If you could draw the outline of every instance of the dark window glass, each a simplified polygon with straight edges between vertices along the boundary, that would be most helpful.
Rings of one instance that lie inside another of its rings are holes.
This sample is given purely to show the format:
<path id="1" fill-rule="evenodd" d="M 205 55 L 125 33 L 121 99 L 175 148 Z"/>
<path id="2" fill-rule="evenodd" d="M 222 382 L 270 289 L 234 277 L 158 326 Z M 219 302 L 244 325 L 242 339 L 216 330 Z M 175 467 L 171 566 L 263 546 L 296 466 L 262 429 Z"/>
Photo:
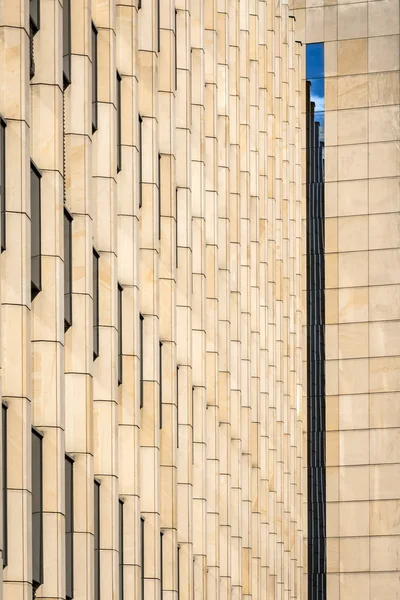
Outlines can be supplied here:
<path id="1" fill-rule="evenodd" d="M 98 127 L 98 62 L 98 55 L 97 38 L 98 32 L 93 22 L 92 23 L 92 132 L 96 131 Z"/>
<path id="2" fill-rule="evenodd" d="M 143 207 L 142 206 L 142 192 L 143 174 L 142 151 L 142 125 L 143 121 L 141 116 L 139 115 L 138 119 L 139 123 L 138 130 L 138 137 L 139 165 L 139 208 Z"/>
<path id="3" fill-rule="evenodd" d="M 140 347 L 140 392 L 139 390 L 140 396 L 140 408 L 144 407 L 143 406 L 144 398 L 144 374 L 143 353 L 143 349 L 144 337 L 143 333 L 144 323 L 144 318 L 142 314 L 140 314 L 140 324 L 139 322 L 140 328 L 139 333 L 140 341 L 139 339 Z"/>
<path id="4" fill-rule="evenodd" d="M 7 566 L 8 560 L 8 525 L 7 527 L 8 520 L 7 515 L 8 511 L 7 492 L 7 406 L 2 403 L 2 474 L 3 496 L 3 542 L 2 546 L 3 550 L 3 567 Z"/>
<path id="5" fill-rule="evenodd" d="M 157 51 L 160 52 L 161 40 L 160 41 L 161 31 L 160 12 L 160 0 L 157 0 Z"/>
<path id="6" fill-rule="evenodd" d="M 161 430 L 162 426 L 162 349 L 163 345 L 161 341 L 159 343 L 159 375 L 160 379 L 159 386 L 159 427 Z"/>
<path id="7" fill-rule="evenodd" d="M 32 301 L 41 290 L 41 188 L 40 181 L 42 175 L 31 160 L 31 295 Z"/>
<path id="8" fill-rule="evenodd" d="M 117 166 L 117 172 L 121 171 L 122 165 L 122 125 L 121 102 L 121 92 L 122 80 L 120 75 L 117 71 L 117 100 L 116 98 L 117 106 Z"/>
<path id="9" fill-rule="evenodd" d="M 158 224 L 158 233 L 159 241 L 161 238 L 161 154 L 158 154 L 158 201 L 159 199 L 158 215 L 159 219 Z"/>
<path id="10" fill-rule="evenodd" d="M 141 571 L 141 600 L 144 600 L 145 596 L 144 595 L 144 581 L 145 583 L 144 570 L 145 558 L 144 554 L 145 550 L 145 522 L 143 518 L 141 516 L 141 531 L 140 535 L 141 539 L 141 561 L 140 565 Z"/>
<path id="11" fill-rule="evenodd" d="M 94 600 L 100 600 L 100 482 L 95 480 L 94 483 Z"/>
<path id="12" fill-rule="evenodd" d="M 179 448 L 179 366 L 177 366 L 176 373 L 176 419 L 177 439 L 177 448 Z"/>
<path id="13" fill-rule="evenodd" d="M 71 0 L 63 0 L 63 75 L 64 89 L 68 86 L 71 81 Z"/>
<path id="14" fill-rule="evenodd" d="M 66 597 L 70 600 L 73 598 L 73 544 L 74 518 L 73 513 L 74 509 L 73 496 L 73 460 L 69 456 L 65 456 L 65 540 L 66 546 L 65 550 L 66 562 Z"/>
<path id="15" fill-rule="evenodd" d="M 94 248 L 93 251 L 93 349 L 94 361 L 99 355 L 99 255 Z"/>
<path id="16" fill-rule="evenodd" d="M 175 10 L 175 46 L 174 50 L 175 54 L 174 59 L 175 57 L 175 90 L 177 90 L 177 45 L 177 10 Z"/>
<path id="17" fill-rule="evenodd" d="M 35 591 L 43 582 L 43 483 L 42 460 L 42 436 L 36 430 L 32 430 L 32 500 L 32 583 Z"/>
<path id="18" fill-rule="evenodd" d="M 1 221 L 1 251 L 4 251 L 6 247 L 6 182 L 6 165 L 5 158 L 6 154 L 5 141 L 5 132 L 6 124 L 4 120 L 0 117 L 0 199 Z"/>
<path id="19" fill-rule="evenodd" d="M 123 290 L 122 286 L 118 283 L 118 385 L 122 384 L 122 371 L 123 367 L 122 360 L 122 351 L 123 353 L 122 344 L 122 294 Z"/>
<path id="20" fill-rule="evenodd" d="M 64 312 L 65 310 L 64 319 L 65 332 L 72 324 L 72 217 L 66 208 L 64 208 Z"/>
<path id="21" fill-rule="evenodd" d="M 123 568 L 124 560 L 124 545 L 123 541 L 124 535 L 124 503 L 120 498 L 119 503 L 119 599 L 123 600 L 124 596 L 124 572 Z"/>
<path id="22" fill-rule="evenodd" d="M 30 6 L 29 4 L 30 12 L 30 20 L 35 34 L 40 28 L 40 0 L 30 0 Z"/>
<path id="23" fill-rule="evenodd" d="M 138 10 L 140 10 L 142 6 L 141 4 L 141 0 L 138 0 Z"/>
<path id="24" fill-rule="evenodd" d="M 163 596 L 163 537 L 164 533 L 160 532 L 160 599 L 162 600 Z"/>
<path id="25" fill-rule="evenodd" d="M 177 594 L 178 600 L 180 600 L 180 547 L 178 544 L 177 551 Z"/>

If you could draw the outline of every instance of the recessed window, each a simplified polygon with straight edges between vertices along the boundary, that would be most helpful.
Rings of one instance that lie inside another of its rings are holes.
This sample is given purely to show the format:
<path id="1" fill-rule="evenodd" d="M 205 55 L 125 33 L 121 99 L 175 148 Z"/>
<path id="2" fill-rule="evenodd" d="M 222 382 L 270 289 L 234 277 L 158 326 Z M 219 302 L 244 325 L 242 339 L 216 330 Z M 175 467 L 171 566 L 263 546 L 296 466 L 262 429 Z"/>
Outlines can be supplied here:
<path id="1" fill-rule="evenodd" d="M 95 249 L 93 249 L 93 351 L 94 361 L 99 355 L 99 255 Z"/>
<path id="2" fill-rule="evenodd" d="M 160 377 L 159 386 L 159 427 L 161 430 L 162 426 L 162 351 L 163 345 L 161 341 L 159 343 L 159 379 Z"/>
<path id="3" fill-rule="evenodd" d="M 139 351 L 140 369 L 140 388 L 139 392 L 140 396 L 140 408 L 142 408 L 144 403 L 144 355 L 143 351 L 144 337 L 144 318 L 142 314 L 140 314 L 139 319 L 139 341 L 140 347 Z"/>
<path id="4" fill-rule="evenodd" d="M 34 50 L 34 43 L 33 39 L 36 34 L 40 28 L 40 0 L 30 0 L 29 9 L 30 7 L 30 71 L 30 79 L 32 79 L 35 73 Z"/>
<path id="5" fill-rule="evenodd" d="M 2 475 L 3 497 L 3 542 L 2 546 L 3 550 L 3 569 L 8 563 L 8 513 L 7 490 L 7 407 L 3 402 L 2 407 Z"/>
<path id="6" fill-rule="evenodd" d="M 159 241 L 161 238 L 161 155 L 159 152 L 158 157 L 158 201 L 159 199 L 158 205 L 159 203 L 158 210 L 158 235 Z"/>
<path id="7" fill-rule="evenodd" d="M 142 192 L 143 176 L 143 172 L 142 149 L 142 127 L 143 121 L 141 116 L 139 114 L 138 121 L 138 141 L 139 163 L 139 208 L 143 207 L 142 206 Z"/>
<path id="8" fill-rule="evenodd" d="M 41 274 L 41 173 L 31 160 L 31 296 L 32 301 L 42 289 Z"/>
<path id="9" fill-rule="evenodd" d="M 122 80 L 120 75 L 117 71 L 117 96 L 116 101 L 117 107 L 116 105 L 117 111 L 117 172 L 121 171 L 122 165 L 122 125 L 121 102 L 121 92 Z"/>
<path id="10" fill-rule="evenodd" d="M 145 592 L 144 587 L 145 579 L 144 574 L 145 554 L 145 521 L 142 516 L 140 520 L 140 525 L 141 529 L 140 532 L 140 540 L 141 548 L 140 546 L 141 558 L 140 568 L 141 570 L 141 600 L 144 600 L 145 597 L 144 592 Z"/>
<path id="11" fill-rule="evenodd" d="M 6 124 L 0 115 L 0 199 L 1 221 L 1 252 L 5 251 L 6 245 L 6 159 L 5 136 Z"/>
<path id="12" fill-rule="evenodd" d="M 119 498 L 119 600 L 123 600 L 124 596 L 124 567 L 123 569 L 124 561 L 124 502 Z"/>
<path id="13" fill-rule="evenodd" d="M 72 324 L 72 221 L 72 217 L 68 210 L 64 206 L 64 324 L 65 332 Z"/>
<path id="14" fill-rule="evenodd" d="M 180 600 L 180 547 L 178 544 L 177 551 L 177 596 L 178 600 Z"/>
<path id="15" fill-rule="evenodd" d="M 122 294 L 123 290 L 122 286 L 118 283 L 118 385 L 122 384 L 123 359 L 123 355 L 122 354 L 123 350 L 122 345 Z"/>
<path id="16" fill-rule="evenodd" d="M 43 583 L 43 489 L 42 444 L 43 436 L 33 428 L 32 433 L 31 466 L 32 496 L 32 577 L 33 589 L 36 591 L 39 586 Z"/>
<path id="17" fill-rule="evenodd" d="M 163 532 L 160 532 L 160 599 L 162 600 L 163 596 L 163 536 L 164 536 Z"/>
<path id="18" fill-rule="evenodd" d="M 71 80 L 71 0 L 63 0 L 63 78 L 64 90 L 70 84 Z"/>
<path id="19" fill-rule="evenodd" d="M 100 600 L 100 482 L 96 480 L 94 482 L 94 600 Z"/>
<path id="20" fill-rule="evenodd" d="M 66 455 L 65 458 L 65 549 L 66 571 L 66 596 L 68 600 L 72 600 L 73 596 L 73 541 L 74 521 L 73 510 L 74 506 L 73 499 L 73 459 Z"/>
<path id="21" fill-rule="evenodd" d="M 157 49 L 158 53 L 160 52 L 161 42 L 160 35 L 161 37 L 161 25 L 160 4 L 160 0 L 157 0 Z"/>
<path id="22" fill-rule="evenodd" d="M 97 41 L 98 31 L 93 22 L 92 23 L 92 134 L 96 131 L 98 127 L 98 46 Z"/>

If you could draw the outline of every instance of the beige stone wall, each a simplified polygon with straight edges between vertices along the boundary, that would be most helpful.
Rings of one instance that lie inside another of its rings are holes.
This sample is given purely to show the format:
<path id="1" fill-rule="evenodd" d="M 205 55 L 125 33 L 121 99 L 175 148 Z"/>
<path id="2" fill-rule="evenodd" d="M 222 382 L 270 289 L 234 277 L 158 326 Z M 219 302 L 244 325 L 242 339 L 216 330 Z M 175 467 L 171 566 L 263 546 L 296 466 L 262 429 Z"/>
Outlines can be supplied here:
<path id="1" fill-rule="evenodd" d="M 301 175 L 301 126 L 302 52 L 287 3 L 257 0 L 142 0 L 140 9 L 137 0 L 72 0 L 72 83 L 63 91 L 62 54 L 62 0 L 41 0 L 41 28 L 34 38 L 35 76 L 29 81 L 29 0 L 0 0 L 0 114 L 6 121 L 7 250 L 1 255 L 1 393 L 8 406 L 8 566 L 0 571 L 4 600 L 31 598 L 31 425 L 44 435 L 44 582 L 36 593 L 41 598 L 65 598 L 65 451 L 74 457 L 74 599 L 94 598 L 94 477 L 100 481 L 100 523 L 101 599 L 119 598 L 118 499 L 124 500 L 124 598 L 140 598 L 143 568 L 145 600 L 159 598 L 162 571 L 164 598 L 213 599 L 306 598 L 303 577 L 305 536 L 303 466 L 303 254 Z M 30 157 L 42 172 L 42 291 L 30 302 Z M 64 201 L 72 216 L 72 326 L 64 335 Z M 93 361 L 93 246 L 99 254 L 99 357 Z M 98 130 L 92 132 L 92 19 L 98 30 Z M 123 382 L 118 386 L 117 283 L 122 285 Z M 117 69 L 122 79 L 122 165 L 117 173 Z M 145 528 L 144 565 L 141 564 L 140 518 Z M 143 349 L 140 344 L 140 314 L 143 318 Z M 160 560 L 160 532 L 163 536 L 163 564 Z M 179 548 L 180 580 L 176 577 Z"/>
<path id="2" fill-rule="evenodd" d="M 355 598 L 396 599 L 399 589 L 400 433 L 399 265 L 400 239 L 399 231 L 400 187 L 399 0 L 384 0 L 352 3 L 294 0 L 293 5 L 298 35 L 305 43 L 325 42 L 325 192 L 326 338 L 327 546 L 328 600 L 349 600 Z"/>

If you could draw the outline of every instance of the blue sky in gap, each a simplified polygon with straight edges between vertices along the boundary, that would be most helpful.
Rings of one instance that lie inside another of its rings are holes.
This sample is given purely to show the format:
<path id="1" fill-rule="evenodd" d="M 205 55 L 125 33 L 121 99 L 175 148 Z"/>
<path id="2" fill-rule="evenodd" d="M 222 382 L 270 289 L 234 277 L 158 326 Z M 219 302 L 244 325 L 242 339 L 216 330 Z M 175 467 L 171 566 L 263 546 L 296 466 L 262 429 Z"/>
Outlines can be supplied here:
<path id="1" fill-rule="evenodd" d="M 307 80 L 311 81 L 311 99 L 315 104 L 315 120 L 319 122 L 321 126 L 320 134 L 323 140 L 324 134 L 324 43 L 306 44 L 306 76 Z"/>

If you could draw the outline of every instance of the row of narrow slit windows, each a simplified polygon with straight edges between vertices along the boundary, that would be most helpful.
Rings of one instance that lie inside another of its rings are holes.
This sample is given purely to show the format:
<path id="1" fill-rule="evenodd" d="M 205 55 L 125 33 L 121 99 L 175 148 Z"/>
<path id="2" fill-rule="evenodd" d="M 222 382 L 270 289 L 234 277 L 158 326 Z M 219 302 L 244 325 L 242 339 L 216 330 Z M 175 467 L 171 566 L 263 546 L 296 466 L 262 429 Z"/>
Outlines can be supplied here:
<path id="1" fill-rule="evenodd" d="M 35 593 L 44 581 L 43 549 L 44 545 L 43 520 L 43 433 L 32 427 L 31 442 L 31 470 L 32 478 L 31 504 L 32 510 L 32 585 Z M 66 453 L 65 458 L 65 570 L 66 596 L 67 600 L 73 600 L 74 594 L 74 459 Z M 8 565 L 7 474 L 7 405 L 2 403 L 2 445 L 3 527 L 3 569 Z M 101 482 L 94 478 L 94 600 L 100 600 L 100 553 L 101 545 L 100 541 L 101 525 L 100 512 L 101 490 Z M 120 497 L 118 501 L 119 569 L 119 600 L 123 600 L 124 596 L 124 501 Z M 145 519 L 140 517 L 140 528 L 141 599 L 145 599 Z M 164 532 L 160 531 L 160 597 L 163 598 L 163 564 L 164 560 L 163 541 Z M 178 600 L 180 597 L 180 548 L 178 544 L 177 553 L 177 576 Z"/>

